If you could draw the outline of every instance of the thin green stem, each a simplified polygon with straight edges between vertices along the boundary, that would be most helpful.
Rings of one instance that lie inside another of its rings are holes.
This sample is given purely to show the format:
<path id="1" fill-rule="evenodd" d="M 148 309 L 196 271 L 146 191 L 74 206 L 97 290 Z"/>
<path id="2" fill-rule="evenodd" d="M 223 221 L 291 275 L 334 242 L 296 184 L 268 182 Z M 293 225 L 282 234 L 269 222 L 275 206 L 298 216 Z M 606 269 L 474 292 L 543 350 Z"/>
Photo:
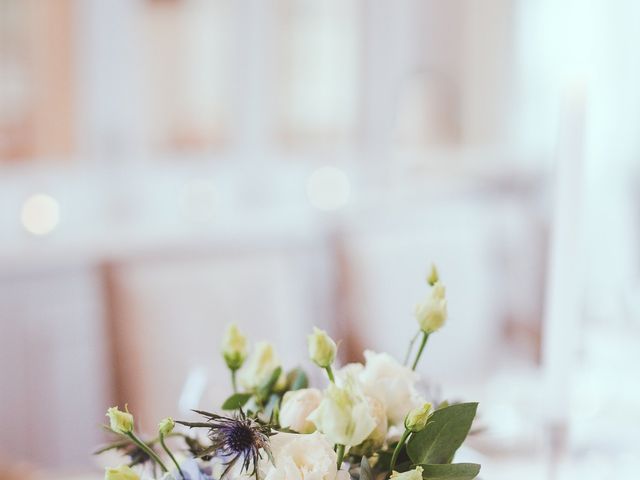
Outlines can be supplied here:
<path id="1" fill-rule="evenodd" d="M 154 451 L 143 442 L 132 432 L 127 433 L 126 435 L 146 453 L 159 465 L 163 472 L 168 472 L 168 470 L 162 461 Z"/>
<path id="2" fill-rule="evenodd" d="M 405 357 L 403 364 L 403 365 L 407 365 L 412 350 L 416 340 L 421 332 L 420 328 L 413 337 L 409 344 Z"/>
<path id="3" fill-rule="evenodd" d="M 345 452 L 345 445 L 339 444 L 336 445 L 337 461 L 337 466 L 338 470 L 340 470 L 343 460 Z"/>
<path id="4" fill-rule="evenodd" d="M 425 332 L 423 332 L 423 336 L 419 349 L 412 367 L 412 371 L 413 369 L 415 371 L 419 361 L 421 357 L 426 344 L 429 336 L 429 333 Z"/>
<path id="5" fill-rule="evenodd" d="M 182 479 L 185 480 L 185 477 L 178 463 L 172 453 L 167 446 L 164 439 L 164 435 L 160 432 L 159 440 L 162 447 L 174 464 L 178 471 Z"/>
<path id="6" fill-rule="evenodd" d="M 408 437 L 411 432 L 406 428 L 400 439 L 392 455 L 390 466 L 390 469 L 392 472 L 395 467 L 398 457 L 401 451 L 405 444 Z"/>
<path id="7" fill-rule="evenodd" d="M 237 374 L 236 376 L 237 371 L 236 369 L 232 369 L 231 372 L 231 377 L 233 392 L 236 393 L 237 393 Z"/>
<path id="8" fill-rule="evenodd" d="M 325 371 L 326 369 L 330 381 L 335 384 L 335 379 L 331 365 L 330 365 L 325 368 Z"/>

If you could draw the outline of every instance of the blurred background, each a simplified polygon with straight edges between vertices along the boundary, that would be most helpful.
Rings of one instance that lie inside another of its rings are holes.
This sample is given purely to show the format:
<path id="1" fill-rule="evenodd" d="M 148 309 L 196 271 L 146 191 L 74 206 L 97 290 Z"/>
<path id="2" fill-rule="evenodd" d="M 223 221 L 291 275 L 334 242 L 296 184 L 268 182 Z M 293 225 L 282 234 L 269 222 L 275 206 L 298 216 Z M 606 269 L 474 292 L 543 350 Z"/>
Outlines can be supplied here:
<path id="1" fill-rule="evenodd" d="M 483 433 L 472 437 L 459 459 L 482 462 L 484 479 L 551 479 L 632 478 L 640 451 L 640 230 L 640 57 L 632 50 L 640 41 L 639 2 L 594 0 L 0 0 L 0 478 L 77 478 L 102 478 L 91 450 L 104 439 L 99 425 L 108 406 L 127 402 L 144 429 L 153 429 L 161 416 L 184 417 L 191 406 L 214 408 L 229 393 L 228 376 L 218 351 L 224 326 L 234 320 L 253 340 L 273 339 L 285 366 L 307 366 L 305 335 L 317 324 L 340 340 L 341 361 L 358 360 L 364 347 L 388 351 L 401 359 L 416 328 L 412 307 L 426 295 L 425 277 L 432 261 L 438 265 L 449 298 L 450 320 L 429 345 L 420 370 L 442 398 L 479 400 Z"/>

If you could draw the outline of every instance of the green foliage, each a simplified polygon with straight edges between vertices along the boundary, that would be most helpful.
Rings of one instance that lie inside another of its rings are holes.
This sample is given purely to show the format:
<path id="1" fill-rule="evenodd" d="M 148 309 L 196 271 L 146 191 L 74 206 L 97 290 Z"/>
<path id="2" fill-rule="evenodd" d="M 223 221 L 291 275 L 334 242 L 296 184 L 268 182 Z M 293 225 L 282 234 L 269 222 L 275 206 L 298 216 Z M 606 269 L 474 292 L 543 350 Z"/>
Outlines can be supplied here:
<path id="1" fill-rule="evenodd" d="M 448 464 L 452 462 L 455 453 L 467 436 L 477 410 L 477 403 L 462 403 L 449 406 L 435 411 L 430 417 L 425 428 L 411 437 L 407 444 L 407 452 L 412 462 L 417 465 Z"/>
<path id="2" fill-rule="evenodd" d="M 309 383 L 308 378 L 305 372 L 300 368 L 296 368 L 287 373 L 287 390 L 298 390 L 303 389 L 308 387 Z"/>
<path id="3" fill-rule="evenodd" d="M 475 478 L 478 474 L 480 470 L 480 465 L 471 463 L 463 463 L 459 464 L 424 465 L 423 466 L 423 478 L 430 480 L 470 480 Z"/>
<path id="4" fill-rule="evenodd" d="M 222 406 L 222 410 L 235 410 L 240 408 L 244 406 L 253 395 L 250 393 L 236 393 L 226 399 Z"/>

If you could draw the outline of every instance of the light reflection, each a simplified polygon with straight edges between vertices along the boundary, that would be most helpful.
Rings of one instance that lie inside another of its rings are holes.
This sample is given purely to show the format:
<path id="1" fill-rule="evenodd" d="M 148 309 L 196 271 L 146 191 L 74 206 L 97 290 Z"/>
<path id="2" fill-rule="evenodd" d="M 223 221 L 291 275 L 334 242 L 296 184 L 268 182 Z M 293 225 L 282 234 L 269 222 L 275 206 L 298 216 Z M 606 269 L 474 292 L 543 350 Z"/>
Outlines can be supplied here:
<path id="1" fill-rule="evenodd" d="M 21 222 L 26 231 L 34 235 L 42 236 L 51 233 L 57 226 L 59 222 L 59 204 L 54 198 L 48 195 L 40 193 L 32 195 L 24 202 L 21 212 Z"/>

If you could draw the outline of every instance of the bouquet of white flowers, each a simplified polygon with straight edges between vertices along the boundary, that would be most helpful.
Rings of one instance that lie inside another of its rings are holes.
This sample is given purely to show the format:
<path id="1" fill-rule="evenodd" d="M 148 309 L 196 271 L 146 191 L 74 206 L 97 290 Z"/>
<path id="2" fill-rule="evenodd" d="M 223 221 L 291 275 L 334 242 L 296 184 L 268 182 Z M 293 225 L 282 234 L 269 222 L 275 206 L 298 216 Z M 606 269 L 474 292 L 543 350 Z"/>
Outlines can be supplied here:
<path id="1" fill-rule="evenodd" d="M 271 344 L 264 342 L 256 343 L 250 356 L 246 338 L 235 325 L 229 326 L 224 336 L 222 355 L 229 369 L 234 393 L 220 407 L 226 414 L 195 410 L 203 419 L 198 422 L 182 421 L 165 418 L 159 424 L 156 438 L 142 440 L 136 432 L 132 413 L 113 407 L 106 412 L 110 422 L 108 429 L 119 436 L 117 441 L 97 451 L 117 450 L 126 456 L 127 464 L 106 470 L 105 480 L 134 480 L 142 478 L 134 469 L 160 476 L 164 480 L 216 480 L 255 476 L 256 480 L 371 480 L 474 479 L 480 470 L 479 464 L 452 464 L 455 453 L 469 433 L 478 403 L 430 404 L 417 387 L 419 376 L 415 371 L 430 336 L 444 325 L 447 317 L 445 291 L 434 266 L 427 280 L 430 288 L 426 299 L 416 306 L 415 315 L 420 329 L 410 344 L 403 365 L 387 353 L 364 352 L 365 364 L 352 363 L 335 370 L 337 344 L 323 331 L 316 328 L 308 338 L 309 354 L 312 361 L 326 373 L 327 383 L 323 390 L 309 387 L 307 375 L 299 367 L 285 373 Z M 179 439 L 184 445 L 179 452 L 173 453 L 165 442 L 168 437 Z M 421 341 L 412 358 L 414 342 Z"/>

